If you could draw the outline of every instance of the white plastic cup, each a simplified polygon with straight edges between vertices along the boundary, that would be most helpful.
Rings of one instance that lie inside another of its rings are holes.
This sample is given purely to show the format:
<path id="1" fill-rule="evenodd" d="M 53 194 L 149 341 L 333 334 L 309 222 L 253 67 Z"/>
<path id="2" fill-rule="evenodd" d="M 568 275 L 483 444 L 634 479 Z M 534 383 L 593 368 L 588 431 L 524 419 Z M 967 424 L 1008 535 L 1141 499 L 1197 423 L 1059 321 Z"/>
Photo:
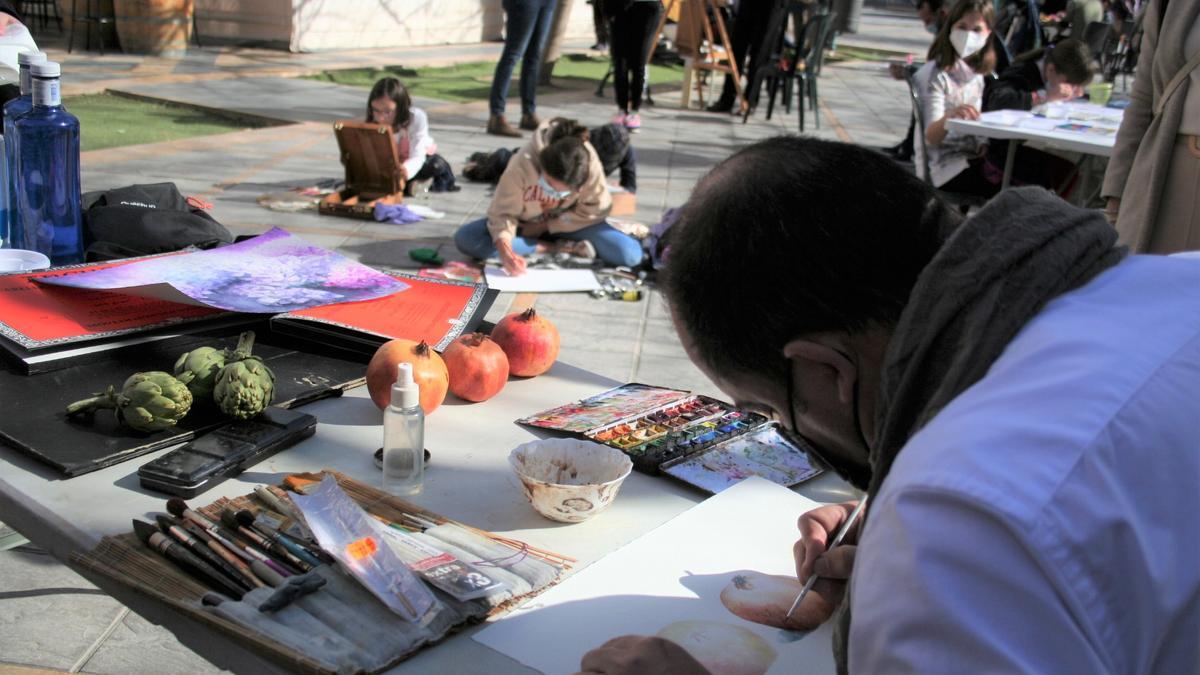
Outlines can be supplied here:
<path id="1" fill-rule="evenodd" d="M 0 249 L 0 273 L 5 273 L 31 271 L 49 268 L 51 263 L 48 257 L 39 252 L 20 249 Z"/>

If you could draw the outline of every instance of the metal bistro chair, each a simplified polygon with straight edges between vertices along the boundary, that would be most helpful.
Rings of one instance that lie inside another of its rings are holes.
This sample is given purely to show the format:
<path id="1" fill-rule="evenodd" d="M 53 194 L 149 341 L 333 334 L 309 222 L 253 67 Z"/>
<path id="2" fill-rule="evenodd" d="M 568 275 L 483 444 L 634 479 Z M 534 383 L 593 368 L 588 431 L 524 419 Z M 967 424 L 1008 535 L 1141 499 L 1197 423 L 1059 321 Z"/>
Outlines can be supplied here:
<path id="1" fill-rule="evenodd" d="M 56 22 L 59 33 L 63 32 L 63 24 L 56 0 L 23 0 L 14 3 L 16 10 L 25 17 L 28 26 L 32 26 L 36 20 L 42 30 L 46 29 L 50 21 Z"/>
<path id="2" fill-rule="evenodd" d="M 91 42 L 92 27 L 94 23 L 98 34 L 101 55 L 104 55 L 105 47 L 105 24 L 115 24 L 115 16 L 112 12 L 104 10 L 103 3 L 98 0 L 84 0 L 82 13 L 80 13 L 78 0 L 71 0 L 71 24 L 68 36 L 68 54 L 73 50 L 75 30 L 80 23 L 85 24 L 85 49 L 91 50 Z"/>
<path id="3" fill-rule="evenodd" d="M 814 127 L 820 129 L 820 123 L 818 87 L 817 82 L 824 58 L 824 48 L 830 39 L 833 23 L 837 16 L 836 12 L 821 8 L 810 17 L 798 42 L 797 66 L 802 66 L 794 75 L 797 87 L 797 102 L 800 132 L 804 133 L 805 99 L 807 95 L 814 117 Z M 785 91 L 785 96 L 791 93 Z"/>
<path id="4" fill-rule="evenodd" d="M 783 100 L 785 111 L 790 113 L 793 83 L 798 85 L 798 105 L 799 127 L 802 134 L 805 128 L 805 96 L 809 99 L 809 105 L 816 116 L 816 127 L 819 128 L 817 75 L 823 62 L 824 46 L 828 41 L 836 14 L 823 6 L 816 7 L 806 20 L 803 15 L 810 5 L 794 1 L 788 3 L 780 23 L 788 16 L 792 16 L 794 36 L 794 56 L 788 64 L 786 70 L 779 66 L 784 47 L 779 48 L 779 56 L 774 56 L 763 75 L 769 80 L 767 120 L 770 120 L 779 84 L 783 85 Z M 752 80 L 750 92 L 761 83 Z M 781 26 L 779 45 L 783 44 L 782 31 L 787 26 Z"/>
<path id="5" fill-rule="evenodd" d="M 915 80 L 915 72 L 909 71 L 905 78 L 908 84 L 912 105 L 913 115 L 916 125 L 913 136 L 915 148 L 921 159 L 920 163 L 916 167 L 919 178 L 932 185 L 925 135 L 925 120 Z M 941 198 L 960 209 L 964 214 L 972 207 L 979 207 L 986 203 L 987 199 L 977 195 L 943 190 L 935 187 L 936 191 Z"/>

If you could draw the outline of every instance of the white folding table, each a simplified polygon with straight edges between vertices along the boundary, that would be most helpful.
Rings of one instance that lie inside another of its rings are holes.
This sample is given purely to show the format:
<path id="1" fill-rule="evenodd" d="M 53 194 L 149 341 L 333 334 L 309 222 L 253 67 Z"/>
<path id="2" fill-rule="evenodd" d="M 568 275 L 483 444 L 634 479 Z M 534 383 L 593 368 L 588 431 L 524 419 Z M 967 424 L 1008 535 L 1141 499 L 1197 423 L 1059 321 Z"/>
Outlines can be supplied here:
<path id="1" fill-rule="evenodd" d="M 531 510 L 506 459 L 511 449 L 540 435 L 513 422 L 519 417 L 586 397 L 620 384 L 584 370 L 560 363 L 540 377 L 510 381 L 501 393 L 485 403 L 471 404 L 450 400 L 426 419 L 426 446 L 432 453 L 423 493 L 411 500 L 434 512 L 578 559 L 576 571 L 700 502 L 706 495 L 684 485 L 635 472 L 627 478 L 610 510 L 585 523 L 569 525 L 550 522 Z M 171 630 L 187 646 L 218 666 L 238 672 L 282 672 L 281 668 L 234 641 L 159 602 L 71 563 L 70 555 L 92 549 L 103 536 L 130 532 L 132 519 L 164 511 L 167 496 L 141 489 L 136 474 L 138 466 L 161 455 L 166 449 L 69 480 L 15 450 L 0 445 L 0 518 L 139 614 Z M 256 484 L 279 483 L 286 474 L 332 468 L 367 483 L 381 480 L 371 455 L 381 445 L 381 413 L 371 402 L 364 387 L 302 408 L 319 419 L 316 435 L 189 501 L 191 505 L 202 506 L 219 498 L 248 494 Z M 486 672 L 493 673 L 529 673 L 534 671 L 466 637 L 476 629 L 469 629 L 417 654 L 395 670 L 406 673 Z M 796 488 L 815 502 L 837 502 L 855 497 L 850 488 L 833 474 L 827 473 Z"/>
<path id="2" fill-rule="evenodd" d="M 1017 149 L 1023 142 L 1036 141 L 1047 147 L 1065 151 L 1105 157 L 1111 156 L 1116 138 L 1116 132 L 1123 118 L 1123 110 L 1082 103 L 1056 103 L 1041 107 L 1042 114 L 1016 110 L 1000 110 L 983 113 L 978 120 L 949 119 L 946 125 L 951 132 L 1009 141 L 1001 189 L 1006 189 L 1010 185 Z"/>

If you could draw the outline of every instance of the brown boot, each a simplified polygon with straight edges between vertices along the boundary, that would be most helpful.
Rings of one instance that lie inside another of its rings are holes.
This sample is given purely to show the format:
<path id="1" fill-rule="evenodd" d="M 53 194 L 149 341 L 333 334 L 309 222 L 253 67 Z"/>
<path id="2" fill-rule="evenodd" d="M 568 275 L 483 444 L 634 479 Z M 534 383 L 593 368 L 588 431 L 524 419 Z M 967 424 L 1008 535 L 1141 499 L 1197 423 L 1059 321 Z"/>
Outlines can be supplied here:
<path id="1" fill-rule="evenodd" d="M 527 113 L 522 115 L 519 125 L 521 129 L 530 130 L 536 130 L 540 123 L 540 119 L 533 113 Z"/>
<path id="2" fill-rule="evenodd" d="M 489 118 L 486 129 L 487 133 L 493 135 L 518 138 L 522 136 L 521 132 L 511 126 L 507 121 L 503 115 L 494 115 Z"/>

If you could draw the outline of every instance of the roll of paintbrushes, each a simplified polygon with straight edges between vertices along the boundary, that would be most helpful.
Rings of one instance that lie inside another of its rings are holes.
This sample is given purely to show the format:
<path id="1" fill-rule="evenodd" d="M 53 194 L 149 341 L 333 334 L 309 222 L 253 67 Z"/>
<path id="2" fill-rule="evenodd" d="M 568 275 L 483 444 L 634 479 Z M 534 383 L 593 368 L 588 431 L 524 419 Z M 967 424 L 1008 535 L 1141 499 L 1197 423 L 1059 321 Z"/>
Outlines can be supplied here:
<path id="1" fill-rule="evenodd" d="M 199 538 L 206 541 L 214 541 L 236 554 L 254 571 L 254 563 L 258 562 L 272 570 L 274 574 L 284 577 L 292 576 L 297 572 L 257 550 L 251 545 L 244 544 L 241 539 L 236 537 L 231 532 L 227 538 L 223 533 L 214 533 L 212 529 L 207 530 L 193 520 L 183 521 L 183 527 Z"/>
<path id="2" fill-rule="evenodd" d="M 135 519 L 132 524 L 138 537 L 145 545 L 159 553 L 190 575 L 213 588 L 227 594 L 236 599 L 240 599 L 246 593 L 236 584 L 181 545 L 174 542 L 153 525 Z"/>
<path id="3" fill-rule="evenodd" d="M 244 590 L 249 590 L 257 586 L 236 567 L 210 547 L 206 542 L 186 531 L 180 522 L 160 513 L 154 517 L 160 530 L 235 583 Z"/>
<path id="4" fill-rule="evenodd" d="M 189 508 L 184 500 L 177 498 L 172 498 L 167 501 L 168 512 L 186 523 L 191 523 L 205 532 L 208 537 L 216 540 L 248 564 L 255 558 L 240 547 L 236 546 L 232 540 L 237 538 L 231 535 L 227 537 L 217 524 L 203 515 Z"/>
<path id="5" fill-rule="evenodd" d="M 293 554 L 283 545 L 268 539 L 254 529 L 241 525 L 232 511 L 226 510 L 221 513 L 221 521 L 227 527 L 234 529 L 242 536 L 246 538 L 261 549 L 269 552 L 285 561 L 291 566 L 296 568 L 303 572 L 309 570 L 313 567 Z"/>
<path id="6" fill-rule="evenodd" d="M 228 565 L 220 567 L 223 571 L 231 568 L 240 580 L 248 584 L 247 589 L 251 588 L 265 586 L 266 584 L 256 577 L 251 570 L 249 565 L 231 551 L 207 535 L 196 537 L 184 531 L 180 521 L 160 513 L 155 519 L 161 527 L 171 526 L 175 529 L 182 531 L 202 546 L 205 546 Z"/>
<path id="7" fill-rule="evenodd" d="M 269 541 L 282 547 L 292 555 L 305 563 L 311 568 L 320 565 L 321 561 L 316 558 L 303 547 L 281 532 L 271 529 L 257 521 L 253 513 L 248 510 L 243 509 L 234 514 L 237 523 L 244 528 L 248 528 L 256 532 Z"/>

